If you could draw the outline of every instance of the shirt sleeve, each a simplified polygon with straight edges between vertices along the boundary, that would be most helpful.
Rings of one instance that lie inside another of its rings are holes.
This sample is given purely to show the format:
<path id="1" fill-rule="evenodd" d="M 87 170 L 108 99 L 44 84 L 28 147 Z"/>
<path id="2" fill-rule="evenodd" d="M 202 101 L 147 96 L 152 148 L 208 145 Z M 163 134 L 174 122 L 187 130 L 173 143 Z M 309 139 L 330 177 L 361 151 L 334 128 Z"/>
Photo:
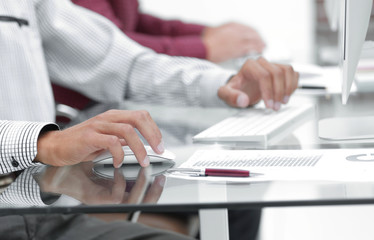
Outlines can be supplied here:
<path id="1" fill-rule="evenodd" d="M 70 87 L 97 101 L 112 102 L 121 101 L 125 98 L 137 101 L 179 105 L 226 106 L 217 96 L 217 91 L 219 87 L 226 83 L 233 73 L 222 69 L 213 63 L 192 58 L 178 57 L 172 57 L 156 53 L 148 48 L 143 47 L 124 35 L 113 23 L 101 16 L 83 8 L 77 6 L 66 0 L 35 0 L 36 13 L 48 68 L 51 79 L 60 85 Z"/>
<path id="2" fill-rule="evenodd" d="M 58 130 L 57 125 L 50 123 L 41 123 L 17 121 L 0 121 L 0 173 L 2 174 L 6 173 L 13 172 L 25 169 L 31 166 L 35 166 L 40 164 L 33 162 L 37 154 L 37 141 L 39 136 L 42 131 L 53 130 Z"/>

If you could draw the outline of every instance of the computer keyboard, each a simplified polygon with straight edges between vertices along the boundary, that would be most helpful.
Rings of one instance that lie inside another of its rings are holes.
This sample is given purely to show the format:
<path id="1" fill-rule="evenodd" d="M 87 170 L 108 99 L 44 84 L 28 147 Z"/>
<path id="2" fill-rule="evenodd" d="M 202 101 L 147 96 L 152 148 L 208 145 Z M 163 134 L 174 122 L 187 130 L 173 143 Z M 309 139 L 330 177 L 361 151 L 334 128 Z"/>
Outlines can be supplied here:
<path id="1" fill-rule="evenodd" d="M 193 137 L 193 142 L 251 142 L 259 144 L 266 144 L 267 141 L 279 134 L 291 131 L 302 124 L 306 118 L 311 116 L 314 111 L 314 105 L 308 104 L 297 106 L 285 106 L 277 112 L 269 109 L 259 108 L 255 108 L 243 110 L 231 117 L 225 119 L 200 133 Z"/>

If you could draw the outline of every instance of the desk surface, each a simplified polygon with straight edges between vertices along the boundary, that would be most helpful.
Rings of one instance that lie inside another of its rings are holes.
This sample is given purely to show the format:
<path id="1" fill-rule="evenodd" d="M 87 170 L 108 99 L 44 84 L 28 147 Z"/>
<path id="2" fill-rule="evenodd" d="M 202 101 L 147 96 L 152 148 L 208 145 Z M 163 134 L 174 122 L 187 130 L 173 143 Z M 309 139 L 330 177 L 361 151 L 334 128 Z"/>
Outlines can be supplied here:
<path id="1" fill-rule="evenodd" d="M 40 192 L 44 203 L 29 203 L 24 201 L 19 204 L 0 204 L 3 213 L 40 213 L 111 212 L 144 210 L 145 211 L 173 211 L 177 210 L 192 211 L 207 208 L 227 208 L 232 209 L 295 206 L 358 204 L 374 203 L 374 181 L 361 182 L 339 181 L 296 181 L 241 183 L 227 181 L 217 182 L 206 181 L 202 178 L 198 181 L 167 177 L 159 166 L 150 171 L 134 166 L 123 174 L 116 172 L 114 177 L 104 178 L 93 173 L 94 163 L 85 163 L 74 166 L 57 168 L 44 168 L 33 178 L 39 187 L 31 190 Z M 101 112 L 112 108 L 123 109 L 143 109 L 148 110 L 162 131 L 166 147 L 176 154 L 175 166 L 177 166 L 188 159 L 197 149 L 212 149 L 212 145 L 192 144 L 192 136 L 221 120 L 239 111 L 238 109 L 208 109 L 142 105 L 137 103 L 126 102 L 118 104 L 107 104 L 97 105 L 80 114 L 75 123 L 82 121 Z M 266 149 L 318 149 L 351 148 L 374 148 L 374 141 L 327 141 L 319 139 L 317 133 L 317 124 L 318 120 L 325 117 L 358 115 L 374 115 L 374 94 L 366 93 L 356 93 L 351 96 L 347 106 L 341 106 L 340 95 L 303 95 L 297 93 L 291 100 L 290 104 L 315 103 L 317 107 L 314 115 L 300 127 L 288 135 L 282 136 L 267 146 Z M 219 146 L 215 145 L 214 148 L 231 149 L 251 149 L 251 145 L 231 146 Z M 26 173 L 18 176 L 15 182 L 29 181 L 30 178 L 24 177 Z M 11 185 L 5 191 L 12 192 Z"/>

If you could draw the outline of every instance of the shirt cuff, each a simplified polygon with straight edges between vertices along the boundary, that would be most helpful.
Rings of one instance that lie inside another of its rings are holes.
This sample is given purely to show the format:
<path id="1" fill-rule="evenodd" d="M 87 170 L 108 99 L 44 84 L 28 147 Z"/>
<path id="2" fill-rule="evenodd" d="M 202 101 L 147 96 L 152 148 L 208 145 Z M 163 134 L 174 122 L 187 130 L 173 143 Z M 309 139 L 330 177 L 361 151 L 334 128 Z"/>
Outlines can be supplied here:
<path id="1" fill-rule="evenodd" d="M 24 122 L 22 121 L 2 121 L 0 124 L 0 169 L 1 173 L 6 173 L 18 171 L 25 169 L 31 166 L 41 165 L 33 162 L 37 154 L 37 145 L 38 139 L 41 133 L 46 131 L 55 130 L 60 130 L 56 124 L 52 123 Z"/>
<path id="2" fill-rule="evenodd" d="M 186 35 L 193 35 L 191 34 L 197 35 L 201 35 L 203 31 L 206 27 L 207 26 L 197 24 L 193 24 L 189 23 L 190 24 L 184 24 L 183 27 L 183 34 Z"/>
<path id="3" fill-rule="evenodd" d="M 201 94 L 200 94 L 202 106 L 205 107 L 228 107 L 228 105 L 218 97 L 218 92 L 219 88 L 227 83 L 232 76 L 236 74 L 236 72 L 234 71 L 217 71 L 217 69 L 213 69 L 215 70 L 207 70 L 205 71 L 201 82 L 200 83 Z"/>

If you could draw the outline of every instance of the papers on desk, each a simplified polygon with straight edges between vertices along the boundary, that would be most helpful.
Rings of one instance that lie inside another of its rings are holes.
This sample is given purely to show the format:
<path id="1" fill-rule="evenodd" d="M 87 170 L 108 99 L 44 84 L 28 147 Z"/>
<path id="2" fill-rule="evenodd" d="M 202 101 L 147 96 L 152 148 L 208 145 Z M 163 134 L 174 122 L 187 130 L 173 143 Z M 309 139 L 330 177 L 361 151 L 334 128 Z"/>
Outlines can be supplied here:
<path id="1" fill-rule="evenodd" d="M 278 181 L 283 180 L 287 181 L 314 180 L 337 181 L 374 181 L 374 149 L 328 149 L 326 150 L 200 150 L 196 152 L 184 163 L 179 167 L 184 168 L 210 168 L 241 169 L 248 170 L 255 175 L 247 178 L 227 177 L 192 177 L 184 175 L 171 174 L 171 176 L 197 180 L 226 181 L 247 182 Z"/>
<path id="2" fill-rule="evenodd" d="M 299 92 L 313 94 L 340 93 L 342 80 L 341 70 L 338 66 L 328 67 L 322 67 L 315 65 L 309 64 L 291 63 L 294 69 L 299 72 L 300 76 L 299 82 L 299 86 L 307 86 L 310 88 L 299 88 Z M 354 84 L 352 86 L 351 92 L 374 92 L 374 59 L 373 55 L 374 49 L 371 45 L 371 56 L 368 58 L 361 58 L 357 68 L 357 72 L 355 78 Z M 321 87 L 325 87 L 327 89 L 317 89 Z M 315 87 L 314 89 L 311 87 Z"/>
<path id="3" fill-rule="evenodd" d="M 296 62 L 292 63 L 291 64 L 295 71 L 299 72 L 299 75 L 300 79 L 305 79 L 322 77 L 325 73 L 324 68 L 317 65 L 311 64 L 307 64 L 295 63 Z"/>
<path id="4" fill-rule="evenodd" d="M 291 64 L 294 68 L 294 69 L 300 73 L 299 86 L 298 92 L 304 94 L 310 94 L 314 95 L 331 93 L 333 94 L 337 93 L 341 93 L 342 78 L 340 69 L 336 66 L 332 67 L 319 67 L 314 65 L 310 65 L 300 64 L 295 63 Z M 351 91 L 354 92 L 356 91 L 356 87 L 354 84 Z M 310 88 L 303 88 L 303 86 L 307 86 Z M 312 87 L 318 87 L 313 89 Z"/>

